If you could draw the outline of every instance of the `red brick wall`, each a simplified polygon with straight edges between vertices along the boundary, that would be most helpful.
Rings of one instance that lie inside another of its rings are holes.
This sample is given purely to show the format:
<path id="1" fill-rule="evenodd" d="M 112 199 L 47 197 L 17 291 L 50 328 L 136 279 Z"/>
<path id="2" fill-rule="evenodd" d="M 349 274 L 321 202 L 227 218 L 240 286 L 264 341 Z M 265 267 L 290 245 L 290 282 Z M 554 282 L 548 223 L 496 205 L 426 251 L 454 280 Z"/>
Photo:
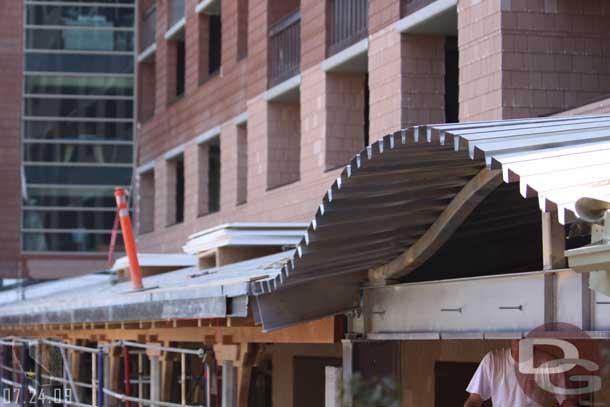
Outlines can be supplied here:
<path id="1" fill-rule="evenodd" d="M 300 177 L 301 122 L 300 117 L 300 105 L 297 103 L 282 103 L 277 102 L 268 104 L 267 113 L 267 155 L 268 159 L 267 180 L 267 189 L 273 188 L 297 181 Z"/>
<path id="2" fill-rule="evenodd" d="M 610 4 L 604 1 L 592 0 L 577 1 L 563 0 L 531 1 L 523 0 L 461 0 L 458 5 L 458 17 L 460 60 L 460 120 L 474 120 L 539 116 L 575 107 L 594 99 L 610 93 Z"/>
<path id="3" fill-rule="evenodd" d="M 400 0 L 369 0 L 368 4 L 369 10 L 369 33 L 374 33 L 392 24 L 400 19 Z"/>
<path id="4" fill-rule="evenodd" d="M 15 277 L 18 273 L 18 261 L 20 250 L 20 235 L 21 175 L 20 171 L 21 141 L 21 105 L 23 61 L 22 27 L 23 15 L 23 4 L 21 0 L 0 0 L 0 72 L 0 123 L 0 178 L 2 182 L 3 197 L 0 201 L 0 243 L 0 278 L 7 277 Z"/>
<path id="5" fill-rule="evenodd" d="M 502 73 L 502 48 L 500 0 L 459 0 L 458 5 L 458 17 L 459 77 L 459 121 L 494 119 L 502 118 L 502 93 L 501 89 Z"/>
<path id="6" fill-rule="evenodd" d="M 504 117 L 509 118 L 543 115 L 578 106 L 610 93 L 610 2 L 594 0 L 573 1 L 565 0 L 531 1 L 513 0 L 503 3 L 502 21 L 503 69 L 502 73 Z"/>

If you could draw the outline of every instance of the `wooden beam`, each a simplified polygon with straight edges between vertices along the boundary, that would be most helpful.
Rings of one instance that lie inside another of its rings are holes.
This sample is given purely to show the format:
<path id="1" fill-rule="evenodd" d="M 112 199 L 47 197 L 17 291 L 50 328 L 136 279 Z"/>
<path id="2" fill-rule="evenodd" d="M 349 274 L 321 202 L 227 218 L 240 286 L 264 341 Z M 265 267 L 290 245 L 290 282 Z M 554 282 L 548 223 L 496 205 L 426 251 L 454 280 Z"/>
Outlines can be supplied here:
<path id="1" fill-rule="evenodd" d="M 7 335 L 38 337 L 61 337 L 71 340 L 84 340 L 96 342 L 109 342 L 121 340 L 131 340 L 141 342 L 142 337 L 148 338 L 152 341 L 169 341 L 195 343 L 210 342 L 220 343 L 224 337 L 231 337 L 233 343 L 334 343 L 342 337 L 344 327 L 339 317 L 329 317 L 266 333 L 262 331 L 262 327 L 252 326 L 236 326 L 228 327 L 224 326 L 180 327 L 176 328 L 166 327 L 153 327 L 144 323 L 145 329 L 106 329 L 102 328 L 90 329 L 79 329 L 62 331 L 55 329 L 35 329 L 31 331 L 21 327 L 11 327 L 7 331 Z"/>
<path id="2" fill-rule="evenodd" d="M 465 185 L 421 238 L 411 246 L 398 258 L 383 266 L 369 271 L 369 279 L 372 284 L 379 285 L 407 274 L 422 264 L 438 251 L 442 246 L 480 203 L 503 182 L 501 170 L 491 170 L 484 168 Z"/>

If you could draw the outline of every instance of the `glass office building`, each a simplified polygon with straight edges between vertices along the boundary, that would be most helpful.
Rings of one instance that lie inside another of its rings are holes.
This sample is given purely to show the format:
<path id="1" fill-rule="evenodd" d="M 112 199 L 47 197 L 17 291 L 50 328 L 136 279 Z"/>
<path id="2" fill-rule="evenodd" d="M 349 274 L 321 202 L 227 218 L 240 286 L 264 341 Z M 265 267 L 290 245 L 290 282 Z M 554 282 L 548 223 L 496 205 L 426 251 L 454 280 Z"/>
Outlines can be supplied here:
<path id="1" fill-rule="evenodd" d="M 113 192 L 115 186 L 131 186 L 134 159 L 135 95 L 135 34 L 136 9 L 135 0 L 60 1 L 56 0 L 34 1 L 25 0 L 24 74 L 22 156 L 23 167 L 22 248 L 24 253 L 75 253 L 108 251 L 116 210 Z"/>

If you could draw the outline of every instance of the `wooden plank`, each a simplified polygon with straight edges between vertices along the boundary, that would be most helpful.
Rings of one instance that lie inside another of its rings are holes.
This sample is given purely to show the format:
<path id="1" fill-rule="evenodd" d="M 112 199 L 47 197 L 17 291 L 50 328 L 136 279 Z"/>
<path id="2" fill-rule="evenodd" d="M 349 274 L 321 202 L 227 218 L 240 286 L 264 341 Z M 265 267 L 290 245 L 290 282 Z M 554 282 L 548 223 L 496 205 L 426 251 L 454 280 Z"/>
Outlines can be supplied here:
<path id="1" fill-rule="evenodd" d="M 105 342 L 124 340 L 141 341 L 142 337 L 150 338 L 150 341 L 173 341 L 180 342 L 201 343 L 208 339 L 216 341 L 218 337 L 231 336 L 234 343 L 335 343 L 343 334 L 343 324 L 334 317 L 327 317 L 266 333 L 262 331 L 261 327 L 253 326 L 224 326 L 180 327 L 176 328 L 166 327 L 156 327 L 146 324 L 144 329 L 114 329 L 92 328 L 62 331 L 55 329 L 35 329 L 31 332 L 23 327 L 11 327 L 7 331 L 7 335 L 39 337 L 61 337 L 70 340 L 87 340 Z"/>
<path id="2" fill-rule="evenodd" d="M 491 170 L 484 168 L 465 185 L 421 238 L 396 259 L 385 265 L 369 271 L 369 279 L 372 284 L 384 284 L 386 280 L 396 279 L 412 271 L 432 256 L 453 234 L 479 204 L 503 182 L 501 170 Z"/>
<path id="3" fill-rule="evenodd" d="M 160 396 L 162 401 L 171 401 L 171 396 L 172 388 L 174 384 L 174 354 L 169 352 L 163 352 L 161 359 L 161 383 Z M 163 346 L 171 346 L 169 342 L 165 342 Z"/>

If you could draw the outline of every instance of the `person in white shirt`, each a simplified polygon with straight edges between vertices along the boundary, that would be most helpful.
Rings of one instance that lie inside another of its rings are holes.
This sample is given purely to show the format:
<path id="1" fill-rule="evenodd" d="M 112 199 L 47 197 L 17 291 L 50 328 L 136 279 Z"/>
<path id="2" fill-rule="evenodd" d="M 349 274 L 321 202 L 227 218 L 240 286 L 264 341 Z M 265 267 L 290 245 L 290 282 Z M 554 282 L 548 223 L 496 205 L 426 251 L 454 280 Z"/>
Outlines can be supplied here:
<path id="1" fill-rule="evenodd" d="M 528 394 L 533 395 L 535 391 L 543 391 L 535 388 L 536 384 L 531 379 L 526 383 L 519 383 L 516 371 L 516 364 L 518 360 L 519 348 L 519 340 L 514 340 L 511 347 L 495 350 L 486 354 L 470 382 L 466 390 L 470 394 L 463 407 L 479 407 L 487 400 L 491 399 L 494 407 L 547 407 L 547 403 L 543 406 L 528 396 Z M 572 407 L 577 405 L 572 401 L 563 396 L 559 395 L 551 396 L 547 395 L 548 406 Z M 549 360 L 543 354 L 536 352 L 536 360 Z M 522 388 L 528 388 L 527 394 Z M 560 380 L 564 380 L 563 375 Z"/>

